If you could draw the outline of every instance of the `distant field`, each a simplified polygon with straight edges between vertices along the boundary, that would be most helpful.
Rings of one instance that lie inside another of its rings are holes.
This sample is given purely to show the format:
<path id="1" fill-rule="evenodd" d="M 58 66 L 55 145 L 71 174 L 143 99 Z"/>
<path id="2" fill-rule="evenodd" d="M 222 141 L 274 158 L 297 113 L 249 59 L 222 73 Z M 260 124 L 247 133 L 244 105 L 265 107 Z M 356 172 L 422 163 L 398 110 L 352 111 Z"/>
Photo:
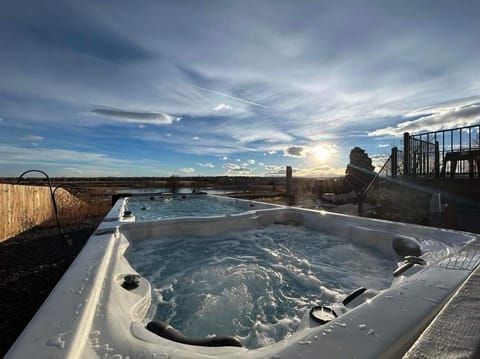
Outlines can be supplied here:
<path id="1" fill-rule="evenodd" d="M 91 178 L 69 178 L 63 177 L 51 178 L 52 186 L 65 188 L 73 194 L 86 193 L 92 198 L 98 197 L 106 199 L 115 193 L 120 190 L 151 188 L 155 189 L 160 188 L 170 191 L 177 190 L 183 188 L 203 190 L 220 190 L 232 193 L 251 192 L 249 193 L 260 192 L 264 194 L 273 193 L 280 193 L 285 191 L 285 179 L 282 177 L 230 177 L 226 176 L 212 177 L 173 177 L 113 177 Z M 20 184 L 41 185 L 46 185 L 49 183 L 43 178 L 27 178 L 21 180 Z M 17 183 L 18 178 L 0 178 L 0 183 L 8 183 L 12 184 Z"/>

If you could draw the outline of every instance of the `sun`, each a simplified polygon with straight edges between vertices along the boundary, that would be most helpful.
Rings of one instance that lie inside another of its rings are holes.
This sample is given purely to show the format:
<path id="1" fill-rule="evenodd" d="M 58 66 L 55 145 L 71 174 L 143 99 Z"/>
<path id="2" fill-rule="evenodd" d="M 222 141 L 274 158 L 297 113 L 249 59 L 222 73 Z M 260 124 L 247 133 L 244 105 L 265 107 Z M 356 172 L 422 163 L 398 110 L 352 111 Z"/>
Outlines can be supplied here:
<path id="1" fill-rule="evenodd" d="M 317 159 L 321 161 L 325 161 L 329 159 L 330 158 L 332 153 L 332 149 L 330 147 L 323 145 L 319 145 L 313 148 L 314 152 L 314 153 Z"/>

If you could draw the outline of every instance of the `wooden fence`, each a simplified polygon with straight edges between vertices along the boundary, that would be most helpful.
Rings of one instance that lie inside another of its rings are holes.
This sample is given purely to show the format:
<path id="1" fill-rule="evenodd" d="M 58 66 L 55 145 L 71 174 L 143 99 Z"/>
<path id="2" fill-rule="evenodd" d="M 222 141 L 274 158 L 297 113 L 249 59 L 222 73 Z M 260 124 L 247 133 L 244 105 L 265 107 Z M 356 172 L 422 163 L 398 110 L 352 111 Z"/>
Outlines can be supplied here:
<path id="1" fill-rule="evenodd" d="M 54 217 L 53 206 L 49 188 L 45 186 L 31 186 L 4 184 L 0 184 L 0 241 L 7 239 L 38 225 L 47 222 L 53 222 Z M 73 207 L 84 206 L 83 202 L 60 187 L 55 193 L 55 197 L 59 206 L 59 214 L 66 206 Z"/>

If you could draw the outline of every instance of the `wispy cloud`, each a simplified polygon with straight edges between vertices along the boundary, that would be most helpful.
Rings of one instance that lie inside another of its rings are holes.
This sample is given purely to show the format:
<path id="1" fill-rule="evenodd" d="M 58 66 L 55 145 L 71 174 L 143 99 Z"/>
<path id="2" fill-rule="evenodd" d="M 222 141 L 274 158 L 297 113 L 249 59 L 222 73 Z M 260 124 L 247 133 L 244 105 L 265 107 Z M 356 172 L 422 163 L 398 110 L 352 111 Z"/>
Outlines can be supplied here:
<path id="1" fill-rule="evenodd" d="M 9 167 L 12 173 L 3 175 L 15 175 L 32 166 L 36 167 L 40 166 L 51 175 L 79 175 L 78 171 L 82 171 L 82 175 L 89 175 L 93 176 L 104 175 L 121 175 L 135 170 L 136 175 L 150 173 L 152 166 L 161 167 L 161 163 L 150 161 L 140 161 L 137 159 L 132 160 L 124 158 L 118 158 L 104 153 L 81 151 L 69 150 L 57 148 L 29 148 L 5 145 L 0 145 L 0 152 L 2 155 L 0 158 L 0 163 Z M 166 175 L 169 173 L 160 173 L 157 175 Z M 74 168 L 78 169 L 75 171 L 69 171 Z"/>
<path id="2" fill-rule="evenodd" d="M 434 14 L 429 4 L 420 1 L 408 7 L 400 2 L 390 2 L 362 5 L 354 0 L 338 2 L 303 1 L 299 4 L 266 0 L 247 6 L 239 2 L 226 2 L 222 7 L 222 22 L 218 23 L 218 7 L 213 1 L 204 4 L 180 2 L 124 2 L 120 7 L 108 2 L 77 3 L 68 0 L 56 5 L 31 2 L 27 17 L 21 2 L 10 2 L 2 7 L 2 15 L 10 20 L 1 24 L 0 41 L 8 47 L 9 56 L 0 56 L 0 68 L 9 75 L 0 77 L 0 108 L 2 117 L 0 143 L 9 143 L 31 133 L 48 136 L 48 144 L 71 149 L 86 146 L 96 153 L 108 153 L 111 160 L 124 158 L 127 152 L 138 158 L 154 162 L 161 158 L 175 159 L 175 171 L 212 160 L 211 156 L 227 156 L 238 165 L 247 160 L 280 161 L 300 169 L 305 157 L 312 155 L 314 146 L 327 139 L 343 144 L 335 154 L 342 163 L 348 156 L 348 146 L 376 147 L 369 136 L 400 136 L 404 131 L 417 132 L 478 122 L 479 86 L 478 70 L 480 21 L 476 18 L 480 5 L 474 2 L 436 2 Z M 186 12 L 194 14 L 195 28 L 181 23 Z M 276 16 L 266 24 L 264 16 L 276 9 Z M 302 24 L 297 31 L 291 31 L 292 24 Z M 50 161 L 50 153 L 42 152 L 46 161 Z M 215 173 L 226 169 L 217 164 Z M 448 102 L 454 95 L 462 100 Z M 115 163 L 116 168 L 125 169 L 122 163 Z M 160 166 L 151 166 L 153 175 Z M 125 123 L 135 123 L 125 131 Z M 166 14 L 159 22 L 157 14 Z"/>
<path id="3" fill-rule="evenodd" d="M 28 135 L 23 137 L 20 139 L 27 141 L 32 141 L 36 142 L 44 140 L 44 137 L 36 135 Z"/>
<path id="4" fill-rule="evenodd" d="M 375 172 L 376 170 L 378 172 L 388 159 L 389 157 L 389 155 L 381 154 L 375 154 L 370 157 L 372 160 L 372 164 L 375 168 Z"/>
<path id="5" fill-rule="evenodd" d="M 295 172 L 296 176 L 305 177 L 332 177 L 343 176 L 345 173 L 345 168 L 342 167 L 338 168 L 326 165 L 318 167 L 306 168 L 297 168 Z"/>
<path id="6" fill-rule="evenodd" d="M 195 169 L 190 167 L 186 168 L 182 168 L 181 170 L 183 173 L 190 174 L 195 172 Z"/>
<path id="7" fill-rule="evenodd" d="M 247 167 L 244 167 L 231 163 L 227 164 L 226 164 L 222 167 L 224 168 L 231 174 L 250 174 L 252 171 L 252 169 Z"/>
<path id="8" fill-rule="evenodd" d="M 215 165 L 209 162 L 205 163 L 197 163 L 195 164 L 201 167 L 212 168 L 216 167 L 215 166 Z"/>
<path id="9" fill-rule="evenodd" d="M 453 111 L 453 110 L 467 106 L 471 106 L 473 104 L 480 104 L 480 96 L 473 96 L 471 97 L 465 98 L 447 101 L 439 104 L 429 106 L 416 109 L 405 114 L 405 117 L 417 117 L 425 115 L 429 115 L 440 112 Z"/>
<path id="10" fill-rule="evenodd" d="M 155 54 L 142 47 L 138 42 L 129 40 L 127 36 L 122 36 L 103 22 L 97 21 L 95 16 L 83 6 L 78 6 L 72 2 L 66 1 L 54 6 L 31 4 L 32 10 L 36 16 L 30 16 L 16 21 L 20 23 L 28 23 L 29 31 L 37 43 L 41 44 L 48 50 L 67 50 L 84 56 L 88 56 L 111 63 L 121 63 L 125 64 L 148 61 L 154 58 Z M 19 5 L 10 4 L 9 9 L 18 10 Z M 18 15 L 13 11 L 13 20 L 15 21 Z M 63 16 L 66 14 L 75 14 L 75 16 Z M 65 42 L 65 37 L 72 40 Z"/>
<path id="11" fill-rule="evenodd" d="M 169 115 L 164 113 L 158 112 L 142 112 L 122 110 L 123 109 L 108 108 L 96 108 L 90 111 L 91 113 L 126 122 L 135 123 L 147 124 L 162 125 L 168 125 L 181 120 L 183 118 Z"/>
<path id="12" fill-rule="evenodd" d="M 368 133 L 371 136 L 399 136 L 406 132 L 414 133 L 435 131 L 445 129 L 471 125 L 479 122 L 480 118 L 480 103 L 475 102 L 470 104 L 465 104 L 459 107 L 456 107 L 451 105 L 430 107 L 431 108 L 418 110 L 407 114 L 406 116 L 410 117 L 414 114 L 427 114 L 414 120 L 403 121 L 394 126 L 390 126 L 372 131 Z"/>
<path id="13" fill-rule="evenodd" d="M 233 96 L 223 93 L 209 89 L 202 87 L 197 87 L 200 89 L 217 95 L 235 100 L 241 102 L 258 107 L 265 108 L 267 107 L 265 106 L 255 102 L 244 99 L 234 96 Z"/>
<path id="14" fill-rule="evenodd" d="M 284 176 L 286 169 L 285 171 L 285 166 L 277 165 L 265 165 L 265 171 L 264 175 L 279 175 L 283 174 Z"/>
<path id="15" fill-rule="evenodd" d="M 72 173 L 80 175 L 85 175 L 85 171 L 83 169 L 75 167 L 64 167 L 63 170 L 67 173 Z"/>
<path id="16" fill-rule="evenodd" d="M 227 111 L 232 109 L 232 106 L 231 106 L 227 104 L 223 104 L 223 103 L 218 105 L 213 108 L 213 111 L 219 112 L 220 111 Z"/>
<path id="17" fill-rule="evenodd" d="M 274 128 L 267 128 L 264 126 L 258 125 L 255 127 L 253 123 L 251 129 L 245 128 L 242 132 L 241 130 L 232 134 L 234 139 L 241 143 L 251 143 L 260 142 L 264 144 L 279 144 L 290 143 L 294 141 L 294 137 L 284 132 Z"/>
<path id="18" fill-rule="evenodd" d="M 90 162 L 105 163 L 109 161 L 113 163 L 125 163 L 125 161 L 119 160 L 112 158 L 107 155 L 100 153 L 84 152 L 53 148 L 36 148 L 32 149 L 14 146 L 0 145 L 0 151 L 5 155 L 0 158 L 0 163 L 5 163 L 20 162 L 29 164 L 38 161 L 53 163 L 88 163 Z"/>

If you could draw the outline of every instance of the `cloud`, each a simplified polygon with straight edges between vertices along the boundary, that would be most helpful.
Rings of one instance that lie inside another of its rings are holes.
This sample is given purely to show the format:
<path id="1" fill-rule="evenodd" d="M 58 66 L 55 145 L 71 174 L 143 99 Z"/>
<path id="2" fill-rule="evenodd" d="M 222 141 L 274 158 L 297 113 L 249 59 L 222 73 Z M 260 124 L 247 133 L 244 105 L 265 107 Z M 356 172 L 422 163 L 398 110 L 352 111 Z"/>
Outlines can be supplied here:
<path id="1" fill-rule="evenodd" d="M 214 94 L 225 97 L 241 102 L 251 105 L 263 108 L 267 108 L 265 106 L 258 103 L 241 98 L 234 96 L 209 89 L 202 87 L 197 87 L 202 90 L 207 91 Z"/>
<path id="2" fill-rule="evenodd" d="M 210 163 L 197 163 L 195 164 L 201 167 L 214 168 L 215 166 L 214 164 Z"/>
<path id="3" fill-rule="evenodd" d="M 195 169 L 190 167 L 188 168 L 181 168 L 181 171 L 185 173 L 190 174 L 195 172 Z"/>
<path id="4" fill-rule="evenodd" d="M 30 15 L 23 17 L 19 15 L 22 8 L 20 4 L 11 4 L 4 9 L 15 22 L 24 26 L 24 30 L 28 30 L 27 34 L 31 37 L 35 44 L 39 44 L 47 51 L 67 51 L 94 58 L 105 62 L 127 64 L 147 61 L 155 58 L 155 54 L 142 47 L 138 41 L 131 40 L 126 36 L 121 35 L 105 22 L 100 21 L 92 9 L 66 1 L 55 5 L 46 3 L 42 5 L 35 3 L 30 4 L 31 11 L 35 16 Z"/>
<path id="5" fill-rule="evenodd" d="M 20 1 L 2 7 L 2 15 L 12 21 L 3 22 L 0 40 L 8 48 L 9 56 L 0 56 L 0 68 L 10 75 L 0 77 L 0 109 L 6 121 L 1 127 L 16 123 L 34 133 L 46 134 L 45 125 L 58 129 L 49 141 L 65 141 L 59 136 L 67 134 L 78 135 L 78 144 L 92 146 L 97 153 L 122 147 L 139 158 L 179 158 L 178 167 L 191 166 L 192 160 L 183 154 L 212 155 L 258 159 L 257 153 L 284 154 L 284 148 L 311 144 L 313 132 L 321 131 L 323 136 L 336 136 L 346 143 L 351 135 L 391 126 L 395 136 L 402 131 L 395 130 L 398 123 L 439 114 L 439 108 L 425 108 L 410 113 L 412 109 L 444 101 L 451 96 L 467 97 L 478 92 L 479 23 L 475 17 L 479 5 L 459 1 L 436 3 L 435 14 L 423 1 L 409 7 L 399 2 L 382 3 L 375 7 L 358 5 L 354 0 L 338 3 L 310 2 L 300 5 L 285 1 L 276 7 L 278 15 L 266 24 L 264 20 L 273 3 L 267 0 L 249 7 L 237 2 L 229 2 L 222 7 L 222 21 L 219 25 L 217 6 L 214 2 L 200 5 L 183 2 L 151 2 L 142 7 L 128 1 L 116 6 L 108 2 L 81 2 L 65 1 L 60 4 L 32 2 L 26 14 Z M 107 121 L 124 121 L 148 126 L 148 131 L 134 128 L 121 134 L 109 126 L 101 126 Z M 87 104 L 108 104 L 114 108 L 102 108 L 100 113 L 85 111 Z M 159 125 L 176 124 L 167 128 L 174 136 L 155 133 L 154 122 Z M 195 28 L 179 21 L 187 12 L 194 13 Z M 7 129 L 0 138 L 0 143 L 6 143 L 13 132 Z M 474 102 L 469 100 L 464 103 L 438 106 L 459 108 Z M 291 31 L 291 24 L 301 23 L 300 31 Z M 94 144 L 89 138 L 109 138 Z M 457 27 L 453 23 L 451 13 L 456 13 Z M 349 26 L 343 26 L 345 17 L 349 17 Z M 193 163 L 210 159 L 198 157 Z M 146 138 L 153 133 L 159 139 Z M 193 136 L 201 137 L 199 141 L 192 141 Z M 157 14 L 164 14 L 160 22 Z"/>
<path id="6" fill-rule="evenodd" d="M 369 157 L 372 159 L 372 164 L 375 168 L 375 172 L 376 170 L 378 172 L 389 158 L 390 157 L 389 155 L 381 154 L 375 154 Z"/>
<path id="7" fill-rule="evenodd" d="M 75 167 L 64 167 L 63 170 L 67 173 L 74 173 L 79 175 L 83 175 L 86 173 L 83 170 Z"/>
<path id="8" fill-rule="evenodd" d="M 256 163 L 256 160 L 252 159 L 250 159 L 246 161 L 248 164 L 252 165 Z"/>
<path id="9" fill-rule="evenodd" d="M 376 147 L 379 148 L 384 148 L 389 147 L 392 145 L 388 144 L 377 144 Z"/>
<path id="10" fill-rule="evenodd" d="M 306 157 L 307 153 L 308 152 L 306 147 L 300 146 L 292 146 L 284 149 L 284 156 L 289 157 L 295 157 L 297 158 L 302 157 Z"/>
<path id="11" fill-rule="evenodd" d="M 444 129 L 460 127 L 476 124 L 480 119 L 480 106 L 479 102 L 459 107 L 453 107 L 449 106 L 445 107 L 431 107 L 428 111 L 435 111 L 434 113 L 430 113 L 415 120 L 411 120 L 398 123 L 396 126 L 391 126 L 379 129 L 368 133 L 369 136 L 399 136 L 406 132 L 408 132 L 412 134 L 422 132 L 430 132 Z M 418 113 L 422 113 L 426 110 L 423 110 Z M 413 115 L 410 112 L 408 116 Z"/>
<path id="12" fill-rule="evenodd" d="M 273 155 L 277 153 L 277 151 L 275 150 L 269 150 L 267 153 L 271 155 Z"/>
<path id="13" fill-rule="evenodd" d="M 319 167 L 305 168 L 296 168 L 296 176 L 303 177 L 332 177 L 343 176 L 345 173 L 345 168 L 337 168 L 326 165 L 323 165 Z"/>
<path id="14" fill-rule="evenodd" d="M 232 106 L 231 106 L 227 104 L 223 104 L 223 103 L 213 108 L 213 111 L 219 112 L 220 111 L 227 111 L 232 109 Z"/>
<path id="15" fill-rule="evenodd" d="M 8 164 L 11 163 L 16 163 L 29 164 L 38 163 L 68 165 L 76 164 L 87 165 L 91 163 L 100 166 L 105 166 L 108 168 L 115 166 L 134 165 L 134 163 L 127 160 L 118 159 L 102 153 L 78 151 L 55 148 L 27 148 L 4 145 L 0 145 L 0 151 L 3 155 L 0 159 L 0 163 Z"/>
<path id="16" fill-rule="evenodd" d="M 291 143 L 295 138 L 284 131 L 275 128 L 273 124 L 270 128 L 264 124 L 269 122 L 265 120 L 260 123 L 254 120 L 251 124 L 250 121 L 244 121 L 244 125 L 240 127 L 234 126 L 231 127 L 232 137 L 241 144 L 254 144 L 258 146 L 268 146 L 269 149 L 273 146 L 267 144 L 280 144 Z"/>
<path id="17" fill-rule="evenodd" d="M 88 176 L 123 176 L 127 175 L 140 176 L 145 176 L 152 175 L 152 168 L 156 176 L 167 176 L 172 169 L 161 171 L 156 171 L 153 169 L 165 167 L 165 163 L 153 160 L 134 158 L 131 159 L 122 157 L 118 158 L 103 152 L 81 151 L 51 147 L 47 148 L 43 147 L 22 147 L 6 145 L 0 145 L 0 164 L 4 170 L 3 172 L 5 176 L 15 176 L 21 173 L 27 168 L 38 167 L 45 171 L 52 176 L 77 176 L 79 172 L 71 169 L 75 168 L 81 170 L 83 175 Z"/>
<path id="18" fill-rule="evenodd" d="M 228 173 L 237 174 L 250 174 L 252 171 L 252 169 L 247 167 L 243 167 L 232 163 L 228 163 L 230 164 L 226 164 L 223 166 L 226 170 L 227 168 Z"/>
<path id="19" fill-rule="evenodd" d="M 480 101 L 480 97 L 476 96 L 471 97 L 453 100 L 434 105 L 416 109 L 412 111 L 405 114 L 404 117 L 417 117 L 423 115 L 430 115 L 435 113 L 449 111 L 453 110 L 474 104 L 479 104 Z"/>
<path id="20" fill-rule="evenodd" d="M 224 161 L 228 160 L 228 157 L 227 156 L 223 156 L 221 159 Z"/>
<path id="21" fill-rule="evenodd" d="M 20 139 L 27 141 L 40 141 L 44 140 L 44 137 L 35 135 L 28 135 L 23 137 Z"/>
<path id="22" fill-rule="evenodd" d="M 148 124 L 161 125 L 168 125 L 173 123 L 178 122 L 183 118 L 179 117 L 175 117 L 164 113 L 158 112 L 142 112 L 128 111 L 120 109 L 110 108 L 96 108 L 90 111 L 93 114 L 102 116 L 125 122 L 134 123 Z"/>
<path id="23" fill-rule="evenodd" d="M 265 167 L 265 171 L 264 175 L 285 175 L 286 171 L 285 166 L 277 165 L 266 165 Z"/>
<path id="24" fill-rule="evenodd" d="M 277 165 L 267 165 L 266 164 L 265 169 L 270 171 L 275 170 L 277 170 L 285 168 L 285 166 Z"/>

